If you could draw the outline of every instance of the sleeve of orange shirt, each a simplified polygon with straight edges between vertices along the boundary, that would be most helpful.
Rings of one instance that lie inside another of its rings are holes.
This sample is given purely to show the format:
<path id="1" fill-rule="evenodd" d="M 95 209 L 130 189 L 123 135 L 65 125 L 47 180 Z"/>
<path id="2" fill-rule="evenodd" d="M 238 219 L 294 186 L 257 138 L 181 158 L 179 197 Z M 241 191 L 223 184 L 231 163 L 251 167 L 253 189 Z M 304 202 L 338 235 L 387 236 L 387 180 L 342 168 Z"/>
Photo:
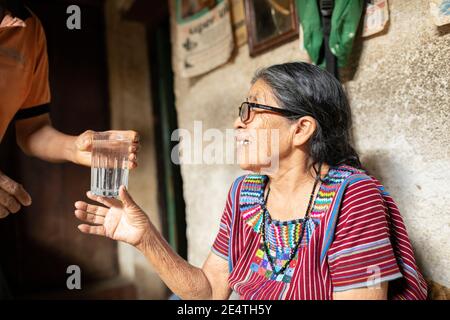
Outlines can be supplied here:
<path id="1" fill-rule="evenodd" d="M 21 108 L 22 110 L 47 104 L 50 102 L 50 91 L 48 75 L 49 74 L 48 67 L 48 61 L 46 39 L 43 28 L 37 17 L 34 14 L 33 17 L 27 21 L 34 30 L 35 36 L 34 35 L 35 42 L 29 51 L 34 53 L 34 65 L 28 92 L 25 100 Z"/>

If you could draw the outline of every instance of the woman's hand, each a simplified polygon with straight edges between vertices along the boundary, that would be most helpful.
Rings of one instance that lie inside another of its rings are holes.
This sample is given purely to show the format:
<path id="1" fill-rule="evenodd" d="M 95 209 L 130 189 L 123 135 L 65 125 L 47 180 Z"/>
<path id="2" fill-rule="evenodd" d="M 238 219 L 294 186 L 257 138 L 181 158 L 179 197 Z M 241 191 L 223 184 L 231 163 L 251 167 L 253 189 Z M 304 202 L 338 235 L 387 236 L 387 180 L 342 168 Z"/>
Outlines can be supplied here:
<path id="1" fill-rule="evenodd" d="M 78 226 L 79 231 L 86 233 L 105 236 L 115 240 L 123 241 L 137 247 L 143 244 L 146 236 L 151 231 L 151 224 L 148 218 L 141 208 L 136 204 L 128 193 L 125 187 L 121 186 L 119 190 L 119 196 L 120 200 L 113 198 L 101 197 L 88 192 L 87 197 L 92 200 L 96 201 L 106 206 L 106 208 L 101 206 L 94 205 L 81 201 L 75 202 L 75 217 L 89 224 L 82 224 Z"/>
<path id="2" fill-rule="evenodd" d="M 119 196 L 120 200 L 96 196 L 88 192 L 88 198 L 101 203 L 108 208 L 79 201 L 75 203 L 75 213 L 76 217 L 88 223 L 77 226 L 84 233 L 100 235 L 131 244 L 141 251 L 156 272 L 172 291 L 183 299 L 228 299 L 230 292 L 228 285 L 228 266 L 227 261 L 212 253 L 202 269 L 191 265 L 176 253 L 148 219 L 146 215 L 131 198 L 122 185 L 119 190 Z"/>
<path id="3" fill-rule="evenodd" d="M 73 152 L 72 161 L 78 164 L 89 166 L 91 165 L 91 154 L 94 131 L 88 130 L 78 136 L 75 140 Z M 137 153 L 140 147 L 139 142 L 139 136 L 137 132 L 131 130 L 129 131 L 113 131 L 107 131 L 112 132 L 119 133 L 125 135 L 131 139 L 132 143 L 129 149 L 129 169 L 137 168 Z"/>

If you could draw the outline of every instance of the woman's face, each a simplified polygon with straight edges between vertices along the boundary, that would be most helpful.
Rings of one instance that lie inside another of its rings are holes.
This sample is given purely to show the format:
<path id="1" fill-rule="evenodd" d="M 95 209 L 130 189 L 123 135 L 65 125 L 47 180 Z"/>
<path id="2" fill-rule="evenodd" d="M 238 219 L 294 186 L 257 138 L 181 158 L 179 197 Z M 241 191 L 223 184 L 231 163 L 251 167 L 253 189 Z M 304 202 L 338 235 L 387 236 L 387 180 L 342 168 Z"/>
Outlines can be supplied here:
<path id="1" fill-rule="evenodd" d="M 278 169 L 279 161 L 289 156 L 292 151 L 293 122 L 274 112 L 255 108 L 251 109 L 250 118 L 244 124 L 239 117 L 235 120 L 234 126 L 236 130 L 237 154 L 237 159 L 240 166 L 243 170 L 249 170 L 255 172 L 274 170 Z M 271 88 L 262 80 L 257 80 L 252 86 L 248 94 L 247 101 L 274 107 L 280 108 Z"/>

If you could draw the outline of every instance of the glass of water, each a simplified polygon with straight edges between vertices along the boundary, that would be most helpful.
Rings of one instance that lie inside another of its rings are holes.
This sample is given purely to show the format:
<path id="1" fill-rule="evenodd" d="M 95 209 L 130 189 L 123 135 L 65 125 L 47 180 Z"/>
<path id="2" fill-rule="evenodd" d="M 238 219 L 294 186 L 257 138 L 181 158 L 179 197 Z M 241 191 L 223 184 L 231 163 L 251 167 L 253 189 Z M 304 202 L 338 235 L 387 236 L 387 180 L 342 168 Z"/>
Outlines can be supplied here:
<path id="1" fill-rule="evenodd" d="M 128 188 L 128 178 L 129 174 L 128 165 L 129 148 L 132 142 L 131 139 L 120 133 L 108 132 L 95 132 L 93 137 L 91 171 L 91 191 L 94 195 L 109 197 L 117 197 L 119 192 L 119 187 L 123 185 Z"/>

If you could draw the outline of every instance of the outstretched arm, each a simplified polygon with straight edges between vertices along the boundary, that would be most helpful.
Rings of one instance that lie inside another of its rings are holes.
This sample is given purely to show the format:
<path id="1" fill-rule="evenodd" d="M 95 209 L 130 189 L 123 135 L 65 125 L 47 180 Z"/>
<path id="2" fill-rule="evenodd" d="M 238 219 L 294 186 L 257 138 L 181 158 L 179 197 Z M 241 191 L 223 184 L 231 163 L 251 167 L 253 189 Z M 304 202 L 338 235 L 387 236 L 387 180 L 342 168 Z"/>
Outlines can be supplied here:
<path id="1" fill-rule="evenodd" d="M 228 285 L 228 266 L 226 261 L 218 256 L 211 252 L 205 262 L 202 268 L 195 267 L 179 256 L 161 236 L 156 230 L 153 230 L 139 248 L 156 271 L 169 288 L 182 299 L 228 299 L 230 292 Z"/>
<path id="2" fill-rule="evenodd" d="M 334 300 L 387 300 L 388 282 L 383 282 L 379 285 L 362 288 L 358 288 L 345 291 L 341 292 L 336 292 L 332 295 Z"/>
<path id="3" fill-rule="evenodd" d="M 131 244 L 142 252 L 161 278 L 172 291 L 182 299 L 227 299 L 231 292 L 228 286 L 228 266 L 225 260 L 211 253 L 201 269 L 190 264 L 176 253 L 158 231 L 145 214 L 132 199 L 123 186 L 119 190 L 120 200 L 96 196 L 88 191 L 88 198 L 101 203 L 107 207 L 93 205 L 80 201 L 75 203 L 75 214 L 79 219 L 89 223 L 80 225 L 79 228 L 82 232 L 104 236 Z"/>
<path id="4" fill-rule="evenodd" d="M 24 153 L 30 156 L 34 156 L 49 162 L 63 162 L 67 161 L 86 166 L 91 166 L 91 152 L 93 135 L 93 131 L 89 130 L 78 136 L 73 136 L 65 134 L 52 127 L 48 114 L 38 116 L 16 121 L 16 136 L 17 142 Z M 129 164 L 129 168 L 131 169 L 137 166 L 137 158 L 136 154 L 139 148 L 139 139 L 138 134 L 134 131 L 124 131 L 124 133 L 129 134 L 133 142 L 130 147 Z"/>

